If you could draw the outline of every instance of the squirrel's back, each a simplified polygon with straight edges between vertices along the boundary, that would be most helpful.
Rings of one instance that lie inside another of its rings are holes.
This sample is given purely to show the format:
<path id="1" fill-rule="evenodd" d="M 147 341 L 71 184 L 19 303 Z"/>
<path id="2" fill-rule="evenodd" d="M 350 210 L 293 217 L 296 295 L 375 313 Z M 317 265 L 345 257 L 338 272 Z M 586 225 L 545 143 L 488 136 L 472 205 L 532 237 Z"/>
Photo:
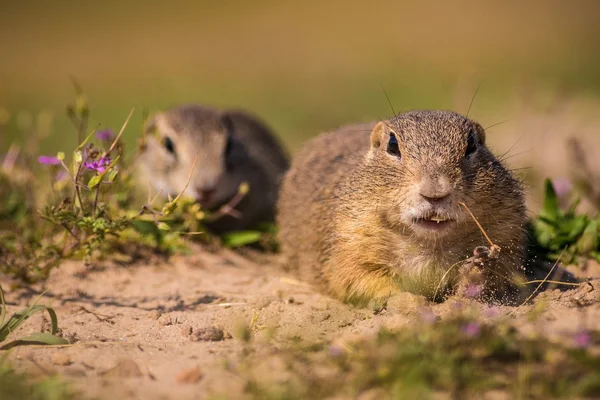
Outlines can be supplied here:
<path id="1" fill-rule="evenodd" d="M 309 277 L 318 274 L 319 254 L 327 245 L 324 241 L 332 213 L 332 202 L 340 201 L 334 198 L 333 190 L 340 178 L 354 169 L 361 161 L 369 147 L 369 138 L 374 122 L 343 127 L 337 130 L 321 134 L 305 143 L 293 160 L 292 166 L 286 175 L 281 187 L 277 211 L 278 215 L 279 235 L 284 251 L 294 248 L 291 252 L 287 252 L 290 257 L 289 268 L 303 270 L 298 272 L 300 276 Z"/>

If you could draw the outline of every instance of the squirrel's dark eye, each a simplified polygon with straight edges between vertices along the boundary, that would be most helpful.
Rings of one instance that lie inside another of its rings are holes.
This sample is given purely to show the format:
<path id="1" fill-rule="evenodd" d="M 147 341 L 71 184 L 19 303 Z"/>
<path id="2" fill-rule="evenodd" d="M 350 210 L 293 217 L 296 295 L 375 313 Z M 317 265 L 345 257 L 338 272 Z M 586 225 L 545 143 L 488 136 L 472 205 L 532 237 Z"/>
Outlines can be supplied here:
<path id="1" fill-rule="evenodd" d="M 163 140 L 163 144 L 166 150 L 171 153 L 174 154 L 175 152 L 175 147 L 173 142 L 169 137 L 165 137 Z"/>
<path id="2" fill-rule="evenodd" d="M 465 156 L 468 157 L 474 153 L 477 149 L 477 145 L 473 134 L 469 134 L 468 137 L 467 142 L 467 146 Z"/>
<path id="3" fill-rule="evenodd" d="M 399 157 L 401 156 L 400 151 L 398 146 L 398 142 L 396 136 L 392 133 L 390 133 L 390 138 L 387 147 L 387 152 L 392 155 Z"/>

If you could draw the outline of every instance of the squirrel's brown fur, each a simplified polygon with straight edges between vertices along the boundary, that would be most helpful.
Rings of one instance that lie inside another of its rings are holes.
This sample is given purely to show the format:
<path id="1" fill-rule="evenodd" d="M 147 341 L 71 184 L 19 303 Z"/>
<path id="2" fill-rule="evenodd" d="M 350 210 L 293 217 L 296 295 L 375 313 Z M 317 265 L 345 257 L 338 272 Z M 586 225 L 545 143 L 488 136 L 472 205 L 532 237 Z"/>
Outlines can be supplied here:
<path id="1" fill-rule="evenodd" d="M 521 184 L 485 145 L 485 132 L 479 124 L 454 112 L 444 111 L 411 111 L 382 122 L 351 126 L 321 135 L 307 143 L 298 154 L 283 182 L 278 205 L 278 219 L 282 247 L 289 260 L 289 266 L 303 278 L 320 284 L 332 295 L 351 302 L 361 302 L 405 290 L 433 297 L 439 288 L 451 288 L 456 279 L 456 266 L 472 255 L 474 247 L 488 244 L 478 227 L 459 202 L 464 202 L 478 219 L 494 243 L 502 248 L 499 258 L 486 265 L 486 293 L 494 294 L 507 287 L 521 269 L 524 258 L 526 210 Z M 387 151 L 392 135 L 397 139 L 399 156 Z M 445 228 L 439 229 L 431 219 L 450 218 Z"/>
<path id="2" fill-rule="evenodd" d="M 183 105 L 155 115 L 148 121 L 146 142 L 143 146 L 138 165 L 139 176 L 144 189 L 150 183 L 154 188 L 174 197 L 183 190 L 191 173 L 190 183 L 184 194 L 195 199 L 206 209 L 214 210 L 230 201 L 236 194 L 241 183 L 245 181 L 251 186 L 249 192 L 235 208 L 241 214 L 238 218 L 227 215 L 207 224 L 210 231 L 219 232 L 252 228 L 261 222 L 273 220 L 275 204 L 283 175 L 289 166 L 286 153 L 273 134 L 262 122 L 245 112 L 234 110 L 219 110 L 198 105 Z M 192 169 L 196 158 L 196 167 Z"/>

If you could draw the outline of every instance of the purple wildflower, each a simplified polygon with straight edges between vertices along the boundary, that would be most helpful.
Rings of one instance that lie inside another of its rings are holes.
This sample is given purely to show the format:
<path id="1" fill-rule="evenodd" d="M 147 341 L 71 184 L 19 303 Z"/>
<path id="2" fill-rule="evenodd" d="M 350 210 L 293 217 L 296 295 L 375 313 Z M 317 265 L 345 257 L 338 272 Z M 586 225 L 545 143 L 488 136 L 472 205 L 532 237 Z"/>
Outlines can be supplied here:
<path id="1" fill-rule="evenodd" d="M 591 345 L 592 343 L 592 336 L 589 331 L 584 330 L 580 330 L 573 336 L 574 344 L 575 348 L 585 348 Z"/>
<path id="2" fill-rule="evenodd" d="M 501 313 L 499 308 L 495 306 L 491 306 L 484 311 L 484 316 L 488 318 L 494 318 L 500 315 L 500 313 Z"/>
<path id="3" fill-rule="evenodd" d="M 56 157 L 50 156 L 43 156 L 43 155 L 38 157 L 38 161 L 40 164 L 49 165 L 58 165 L 60 164 L 60 160 Z"/>
<path id="4" fill-rule="evenodd" d="M 96 138 L 101 141 L 112 141 L 114 136 L 114 133 L 112 129 L 105 129 L 107 130 L 99 131 L 96 134 Z"/>
<path id="5" fill-rule="evenodd" d="M 69 177 L 69 175 L 64 169 L 60 169 L 62 170 L 59 170 L 55 177 L 55 181 L 61 181 Z"/>
<path id="6" fill-rule="evenodd" d="M 423 322 L 427 324 L 434 324 L 439 318 L 431 309 L 430 307 L 423 307 L 420 313 L 420 317 Z"/>
<path id="7" fill-rule="evenodd" d="M 571 180 L 567 178 L 562 177 L 553 180 L 552 183 L 553 186 L 557 196 L 561 198 L 567 197 L 569 195 L 573 188 L 573 184 Z"/>
<path id="8" fill-rule="evenodd" d="M 469 285 L 469 286 L 465 288 L 464 293 L 465 296 L 471 298 L 475 298 L 479 296 L 481 294 L 482 290 L 482 286 L 480 285 Z"/>
<path id="9" fill-rule="evenodd" d="M 99 159 L 95 161 L 85 162 L 84 165 L 88 170 L 96 171 L 98 173 L 104 173 L 111 162 L 110 158 L 108 156 L 104 156 Z"/>
<path id="10" fill-rule="evenodd" d="M 475 337 L 479 335 L 481 331 L 481 326 L 479 323 L 475 322 L 470 322 L 463 326 L 461 330 L 466 336 L 471 337 Z"/>
<path id="11" fill-rule="evenodd" d="M 334 344 L 329 347 L 328 352 L 329 356 L 333 358 L 337 358 L 343 356 L 345 353 L 344 349 L 340 346 Z"/>

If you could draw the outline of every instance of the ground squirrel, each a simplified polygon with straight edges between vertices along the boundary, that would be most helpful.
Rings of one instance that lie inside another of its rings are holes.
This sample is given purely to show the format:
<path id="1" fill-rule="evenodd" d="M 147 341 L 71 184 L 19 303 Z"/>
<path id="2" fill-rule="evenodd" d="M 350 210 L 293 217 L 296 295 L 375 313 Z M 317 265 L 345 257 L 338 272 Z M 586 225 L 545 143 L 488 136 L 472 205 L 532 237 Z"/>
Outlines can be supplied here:
<path id="1" fill-rule="evenodd" d="M 525 249 L 526 208 L 521 184 L 485 145 L 485 131 L 478 123 L 451 111 L 411 111 L 382 122 L 351 126 L 317 136 L 300 150 L 283 182 L 278 205 L 278 219 L 282 249 L 288 256 L 290 266 L 304 279 L 321 283 L 330 294 L 350 302 L 364 302 L 377 297 L 384 297 L 399 291 L 409 291 L 433 298 L 440 288 L 451 289 L 456 281 L 458 268 L 451 268 L 472 256 L 475 247 L 488 244 L 477 225 L 460 202 L 464 202 L 475 215 L 490 237 L 502 249 L 499 258 L 485 265 L 485 296 L 506 288 L 522 268 Z"/>
<path id="2" fill-rule="evenodd" d="M 150 118 L 147 124 L 147 135 L 141 151 L 138 170 L 143 185 L 151 184 L 154 189 L 174 197 L 183 190 L 192 171 L 191 180 L 184 194 L 195 199 L 207 210 L 214 210 L 227 203 L 235 196 L 241 183 L 246 181 L 251 189 L 235 208 L 240 213 L 237 217 L 226 215 L 205 225 L 214 233 L 252 228 L 261 222 L 274 220 L 274 207 L 282 177 L 289 165 L 285 151 L 268 128 L 254 117 L 244 112 L 233 110 L 219 110 L 198 105 L 183 105 L 158 114 Z M 196 157 L 196 167 L 192 169 Z"/>

